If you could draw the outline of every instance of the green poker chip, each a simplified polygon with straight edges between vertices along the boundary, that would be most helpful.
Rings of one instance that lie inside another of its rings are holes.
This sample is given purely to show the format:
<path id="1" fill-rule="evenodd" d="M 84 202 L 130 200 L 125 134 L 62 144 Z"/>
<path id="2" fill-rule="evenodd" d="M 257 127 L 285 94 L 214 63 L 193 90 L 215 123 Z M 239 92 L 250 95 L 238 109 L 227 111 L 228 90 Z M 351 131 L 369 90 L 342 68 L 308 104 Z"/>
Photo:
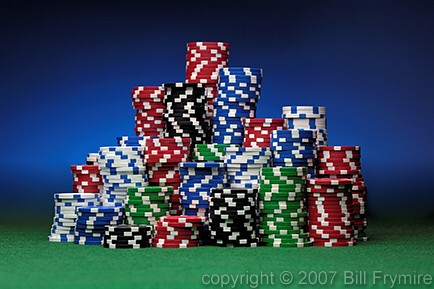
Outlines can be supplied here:
<path id="1" fill-rule="evenodd" d="M 305 241 L 307 242 L 295 243 L 285 243 L 273 242 L 265 243 L 264 247 L 265 246 L 268 247 L 272 247 L 289 248 L 298 248 L 307 247 L 311 247 L 313 243 L 310 241 Z"/>
<path id="2" fill-rule="evenodd" d="M 132 187 L 128 188 L 128 193 L 155 193 L 172 192 L 174 191 L 174 187 L 172 186 L 164 186 L 166 187 L 158 186 L 149 186 L 145 187 Z"/>

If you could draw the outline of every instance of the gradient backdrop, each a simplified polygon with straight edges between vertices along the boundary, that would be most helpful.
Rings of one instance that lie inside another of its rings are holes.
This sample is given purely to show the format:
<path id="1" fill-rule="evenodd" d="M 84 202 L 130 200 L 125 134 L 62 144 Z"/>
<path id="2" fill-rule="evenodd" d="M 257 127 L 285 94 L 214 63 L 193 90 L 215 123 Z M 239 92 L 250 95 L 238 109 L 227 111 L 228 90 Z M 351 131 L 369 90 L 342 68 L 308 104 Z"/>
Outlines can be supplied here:
<path id="1" fill-rule="evenodd" d="M 432 147 L 434 140 L 434 37 L 434 2 L 428 1 L 147 1 L 14 1 L 0 1 L 0 96 L 1 150 L 0 173 L 1 180 L 0 223 L 15 219 L 42 220 L 49 225 L 53 210 L 52 194 L 57 191 L 70 191 L 71 185 L 70 164 L 84 164 L 87 153 L 97 151 L 99 146 L 116 144 L 116 136 L 133 135 L 134 115 L 130 92 L 135 85 L 156 85 L 166 82 L 184 81 L 186 43 L 192 41 L 226 41 L 231 43 L 230 65 L 260 67 L 264 69 L 263 90 L 257 117 L 280 117 L 281 105 L 325 105 L 327 110 L 330 145 L 362 145 L 363 172 L 369 189 L 369 208 L 372 216 L 434 216 L 434 151 Z"/>

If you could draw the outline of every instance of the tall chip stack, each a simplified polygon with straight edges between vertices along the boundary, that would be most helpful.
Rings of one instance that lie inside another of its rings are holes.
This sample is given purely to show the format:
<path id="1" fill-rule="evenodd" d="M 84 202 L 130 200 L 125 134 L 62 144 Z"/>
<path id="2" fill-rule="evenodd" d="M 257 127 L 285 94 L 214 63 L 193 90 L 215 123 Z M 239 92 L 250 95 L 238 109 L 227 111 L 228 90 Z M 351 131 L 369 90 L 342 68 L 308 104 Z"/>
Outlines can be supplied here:
<path id="1" fill-rule="evenodd" d="M 170 186 L 166 187 L 152 186 L 146 187 L 134 187 L 128 188 L 128 194 L 125 203 L 125 220 L 127 224 L 134 225 L 148 225 L 155 226 L 160 217 L 169 215 L 170 203 L 171 197 L 173 194 L 174 189 Z"/>
<path id="2" fill-rule="evenodd" d="M 164 115 L 164 119 L 166 123 L 165 133 L 165 137 L 177 137 L 190 138 L 191 140 L 192 150 L 196 144 L 209 143 L 209 132 L 210 128 L 208 123 L 206 120 L 206 101 L 204 85 L 199 83 L 194 84 L 180 83 L 174 83 L 172 84 L 164 84 L 165 91 L 164 102 L 166 108 L 166 112 Z"/>
<path id="3" fill-rule="evenodd" d="M 101 193 L 103 187 L 103 183 L 98 165 L 71 165 L 70 168 L 73 176 L 72 191 L 75 193 L 88 193 L 97 194 Z"/>
<path id="4" fill-rule="evenodd" d="M 207 111 L 206 118 L 210 127 L 212 125 L 213 107 L 213 103 L 217 95 L 218 73 L 220 68 L 227 67 L 228 65 L 229 51 L 229 43 L 219 42 L 192 42 L 187 43 L 186 66 L 186 83 L 200 83 L 204 85 L 205 89 Z"/>
<path id="5" fill-rule="evenodd" d="M 163 115 L 165 111 L 165 107 L 163 102 L 164 96 L 164 87 L 160 86 L 139 86 L 132 89 L 132 103 L 133 107 L 136 111 L 135 121 L 135 125 L 134 129 L 137 136 L 162 136 L 164 132 L 165 126 L 163 119 Z"/>
<path id="6" fill-rule="evenodd" d="M 256 198 L 258 191 L 257 189 L 212 189 L 210 201 L 209 226 L 211 237 L 214 244 L 218 246 L 235 247 L 257 247 L 259 242 L 256 219 Z"/>
<path id="7" fill-rule="evenodd" d="M 365 231 L 367 227 L 367 214 L 366 210 L 367 198 L 366 194 L 367 190 L 361 171 L 361 150 L 360 146 L 322 146 L 318 148 L 317 169 L 318 177 L 323 178 L 345 178 L 352 179 L 352 214 L 355 237 L 357 241 L 369 241 Z"/>
<path id="8" fill-rule="evenodd" d="M 226 167 L 228 183 L 231 188 L 252 188 L 257 189 L 259 185 L 259 177 L 262 167 L 269 167 L 271 162 L 271 152 L 268 148 L 248 147 L 227 147 L 225 150 L 226 153 L 224 163 Z"/>
<path id="9" fill-rule="evenodd" d="M 182 205 L 184 215 L 208 217 L 210 191 L 214 188 L 224 188 L 227 181 L 225 175 L 225 167 L 223 163 L 219 162 L 182 162 L 179 167 L 182 181 L 179 191 L 181 198 L 181 207 Z"/>
<path id="10" fill-rule="evenodd" d="M 191 138 L 184 138 L 176 137 L 174 138 L 151 138 L 146 140 L 144 151 L 144 158 L 149 178 L 149 184 L 152 186 L 170 186 L 174 188 L 174 191 L 171 197 L 171 209 L 170 213 L 173 215 L 181 215 L 180 198 L 178 189 L 182 181 L 180 177 L 179 168 L 179 163 L 188 161 L 189 160 L 188 156 L 191 148 Z"/>
<path id="11" fill-rule="evenodd" d="M 274 167 L 270 168 L 263 168 L 261 172 L 261 178 L 258 196 L 259 210 L 260 217 L 259 222 L 259 231 L 261 239 L 265 246 L 276 247 L 305 247 L 313 245 L 304 227 L 307 225 L 307 215 L 305 201 L 307 169 L 303 167 Z"/>
<path id="12" fill-rule="evenodd" d="M 73 242 L 77 216 L 77 208 L 89 206 L 99 206 L 99 193 L 95 194 L 89 193 L 55 193 L 54 195 L 55 213 L 53 218 L 53 222 L 48 240 L 51 242 Z"/>
<path id="13" fill-rule="evenodd" d="M 351 211 L 352 209 L 352 199 L 351 188 L 353 183 L 351 179 L 339 178 L 317 178 L 308 180 L 307 194 L 309 226 L 309 235 L 314 246 L 334 247 L 341 246 L 354 246 L 357 242 L 354 238 L 354 231 Z"/>
<path id="14" fill-rule="evenodd" d="M 270 148 L 270 142 L 271 138 L 270 136 L 272 131 L 277 130 L 281 130 L 286 129 L 284 122 L 284 119 L 269 118 L 243 118 L 242 121 L 244 129 L 244 134 L 243 147 L 261 147 Z"/>
<path id="15" fill-rule="evenodd" d="M 273 153 L 273 166 L 280 167 L 278 166 L 287 167 L 307 167 L 308 178 L 311 178 L 315 176 L 316 143 L 316 131 L 312 130 L 289 129 L 287 130 L 276 130 L 271 132 L 271 142 L 270 147 Z"/>
<path id="16" fill-rule="evenodd" d="M 328 144 L 327 128 L 326 113 L 326 107 L 320 106 L 284 106 L 282 109 L 282 118 L 286 119 L 288 129 L 315 130 L 317 133 L 316 144 L 319 146 Z"/>
<path id="17" fill-rule="evenodd" d="M 100 147 L 99 154 L 98 164 L 104 183 L 103 193 L 101 195 L 101 201 L 104 206 L 122 206 L 124 202 L 129 187 L 140 187 L 147 186 L 148 184 L 145 168 L 143 161 L 142 148 L 133 146 L 112 146 L 110 147 Z"/>
<path id="18" fill-rule="evenodd" d="M 242 145 L 244 138 L 244 128 L 241 118 L 255 118 L 256 114 L 256 105 L 260 98 L 262 79 L 262 69 L 258 68 L 238 67 L 222 68 L 219 72 L 218 94 L 214 103 L 212 139 L 213 143 L 224 144 L 235 144 Z"/>

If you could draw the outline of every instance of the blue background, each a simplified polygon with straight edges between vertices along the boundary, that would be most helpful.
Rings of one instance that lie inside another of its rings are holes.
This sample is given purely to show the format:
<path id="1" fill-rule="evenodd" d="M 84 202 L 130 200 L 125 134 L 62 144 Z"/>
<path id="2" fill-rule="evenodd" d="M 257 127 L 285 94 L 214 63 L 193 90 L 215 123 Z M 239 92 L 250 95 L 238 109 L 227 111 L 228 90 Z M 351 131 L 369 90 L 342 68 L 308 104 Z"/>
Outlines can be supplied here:
<path id="1" fill-rule="evenodd" d="M 134 117 L 130 92 L 135 85 L 156 85 L 166 82 L 184 81 L 186 43 L 192 41 L 226 41 L 231 43 L 230 66 L 250 66 L 264 68 L 263 90 L 257 117 L 280 117 L 282 105 L 326 105 L 330 145 L 362 145 L 363 172 L 369 189 L 369 208 L 372 216 L 433 216 L 434 154 L 433 150 L 434 66 L 434 1 L 219 1 L 97 1 L 27 1 L 0 1 L 0 87 L 1 159 L 0 163 L 1 191 L 0 211 L 2 223 L 14 219 L 49 221 L 53 211 L 52 192 L 71 190 L 70 164 L 84 164 L 87 152 L 96 152 L 99 146 L 114 145 L 116 136 L 133 135 Z"/>

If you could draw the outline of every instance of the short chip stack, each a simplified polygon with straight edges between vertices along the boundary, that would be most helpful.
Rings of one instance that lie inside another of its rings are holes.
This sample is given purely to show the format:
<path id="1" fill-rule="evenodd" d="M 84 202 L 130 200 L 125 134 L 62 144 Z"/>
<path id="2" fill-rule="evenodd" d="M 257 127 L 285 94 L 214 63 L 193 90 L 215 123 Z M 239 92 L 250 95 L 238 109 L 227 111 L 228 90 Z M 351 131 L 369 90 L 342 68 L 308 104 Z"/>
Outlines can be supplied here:
<path id="1" fill-rule="evenodd" d="M 173 187 L 147 186 L 149 187 L 132 187 L 128 188 L 128 194 L 125 203 L 125 209 L 126 223 L 133 225 L 145 224 L 154 226 L 161 216 L 165 216 L 169 214 L 170 204 L 169 202 L 174 191 Z"/>
<path id="2" fill-rule="evenodd" d="M 355 233 L 355 238 L 359 241 L 368 241 L 365 231 L 367 227 L 366 208 L 367 199 L 366 194 L 367 188 L 361 173 L 361 150 L 359 146 L 322 146 L 318 148 L 317 171 L 319 177 L 338 178 L 349 178 L 353 180 L 352 193 L 352 209 Z"/>
<path id="3" fill-rule="evenodd" d="M 152 245 L 158 248 L 181 248 L 196 247 L 200 245 L 200 236 L 201 230 L 206 219 L 198 216 L 184 216 L 171 216 L 161 217 L 154 228 L 155 232 Z"/>
<path id="4" fill-rule="evenodd" d="M 284 123 L 284 119 L 270 118 L 243 118 L 242 120 L 244 128 L 244 134 L 243 147 L 259 147 L 270 148 L 270 136 L 272 131 L 277 130 L 281 130 L 286 129 Z"/>
<path id="5" fill-rule="evenodd" d="M 134 249 L 147 248 L 151 247 L 152 241 L 151 226 L 141 225 L 126 225 L 123 224 L 119 225 L 111 225 L 105 226 L 105 231 L 103 245 L 105 248 L 120 249 Z"/>
<path id="6" fill-rule="evenodd" d="M 273 166 L 280 167 L 278 166 L 287 167 L 307 167 L 308 178 L 311 178 L 315 176 L 316 143 L 316 131 L 310 130 L 289 129 L 287 130 L 278 130 L 272 131 L 270 147 L 273 153 Z"/>
<path id="7" fill-rule="evenodd" d="M 284 106 L 282 109 L 282 118 L 286 119 L 288 128 L 290 129 L 313 130 L 317 131 L 316 145 L 327 145 L 328 143 L 327 129 L 326 112 L 326 107 L 320 106 Z"/>
<path id="8" fill-rule="evenodd" d="M 194 161 L 216 162 L 222 162 L 224 161 L 225 153 L 225 148 L 231 145 L 227 144 L 197 144 L 193 151 L 193 156 L 192 156 Z"/>
<path id="9" fill-rule="evenodd" d="M 98 164 L 104 183 L 103 192 L 101 198 L 102 205 L 115 206 L 119 206 L 123 205 L 127 192 L 128 187 L 143 186 L 147 186 L 148 184 L 143 163 L 142 149 L 139 147 L 114 146 L 110 147 L 100 147 Z"/>
<path id="10" fill-rule="evenodd" d="M 133 107 L 136 111 L 135 122 L 135 131 L 137 136 L 162 136 L 164 132 L 165 124 L 163 120 L 163 116 L 165 109 L 163 102 L 164 94 L 164 88 L 161 86 L 139 86 L 132 89 L 132 103 Z"/>
<path id="11" fill-rule="evenodd" d="M 354 237 L 353 221 L 351 213 L 352 211 L 352 197 L 351 193 L 352 179 L 334 178 L 316 178 L 308 180 L 307 194 L 309 226 L 309 234 L 314 246 L 323 246 L 327 247 L 344 246 L 352 246 L 356 244 Z"/>
<path id="12" fill-rule="evenodd" d="M 212 240 L 215 245 L 231 247 L 257 247 L 259 243 L 256 220 L 256 198 L 258 191 L 257 189 L 212 189 L 210 201 L 209 226 Z"/>
<path id="13" fill-rule="evenodd" d="M 105 227 L 107 225 L 117 225 L 122 223 L 123 215 L 123 207 L 111 206 L 90 206 L 86 207 L 81 207 L 77 208 L 77 216 L 75 232 L 74 243 L 82 245 L 102 245 L 104 237 Z"/>
<path id="14" fill-rule="evenodd" d="M 73 176 L 72 191 L 75 193 L 86 193 L 99 194 L 103 188 L 103 183 L 99 169 L 98 165 L 71 165 L 70 168 Z"/>
<path id="15" fill-rule="evenodd" d="M 307 223 L 306 220 L 305 195 L 306 189 L 307 169 L 302 167 L 275 167 L 271 168 L 263 168 L 261 172 L 261 179 L 258 197 L 259 201 L 259 212 L 260 216 L 259 229 L 262 241 L 266 246 L 275 247 L 306 247 L 311 245 L 308 234 L 304 229 Z"/>
<path id="16" fill-rule="evenodd" d="M 181 207 L 182 205 L 184 215 L 199 216 L 205 217 L 208 216 L 209 200 L 210 193 L 213 188 L 224 188 L 227 182 L 224 163 L 219 162 L 185 162 L 180 164 L 180 172 L 182 183 L 179 188 L 179 192 L 181 196 Z"/>
<path id="17" fill-rule="evenodd" d="M 127 146 L 144 147 L 145 145 L 145 139 L 148 137 L 138 136 L 122 136 L 116 138 L 117 140 L 118 146 Z"/>
<path id="18" fill-rule="evenodd" d="M 228 183 L 231 188 L 258 188 L 259 184 L 259 176 L 262 168 L 270 166 L 271 158 L 271 152 L 268 148 L 248 147 L 227 147 L 225 150 L 226 154 L 224 163 L 226 166 Z"/>
<path id="19" fill-rule="evenodd" d="M 54 195 L 55 213 L 53 218 L 53 222 L 48 240 L 51 242 L 73 242 L 77 215 L 76 211 L 78 207 L 87 206 L 95 206 L 99 205 L 99 194 L 85 193 L 55 193 Z"/>
<path id="20" fill-rule="evenodd" d="M 173 138 L 155 138 L 147 139 L 144 151 L 145 158 L 144 158 L 149 178 L 150 185 L 155 186 L 170 186 L 175 189 L 171 198 L 171 214 L 176 215 L 181 214 L 180 199 L 178 190 L 181 180 L 179 172 L 179 163 L 187 161 L 191 146 L 191 138 L 184 138 L 177 137 Z"/>
<path id="21" fill-rule="evenodd" d="M 227 67 L 220 70 L 219 75 L 218 94 L 214 106 L 212 139 L 213 143 L 228 144 L 242 144 L 244 139 L 244 129 L 241 118 L 254 118 L 256 115 L 256 105 L 260 98 L 262 78 L 262 69 L 258 68 L 238 67 Z"/>
<path id="22" fill-rule="evenodd" d="M 206 101 L 204 85 L 199 83 L 194 84 L 180 83 L 174 83 L 172 84 L 164 84 L 165 91 L 164 102 L 166 107 L 166 111 L 164 115 L 164 119 L 166 123 L 165 133 L 165 137 L 177 137 L 190 138 L 192 143 L 192 148 L 197 144 L 205 143 L 209 142 L 209 124 L 206 120 Z"/>

